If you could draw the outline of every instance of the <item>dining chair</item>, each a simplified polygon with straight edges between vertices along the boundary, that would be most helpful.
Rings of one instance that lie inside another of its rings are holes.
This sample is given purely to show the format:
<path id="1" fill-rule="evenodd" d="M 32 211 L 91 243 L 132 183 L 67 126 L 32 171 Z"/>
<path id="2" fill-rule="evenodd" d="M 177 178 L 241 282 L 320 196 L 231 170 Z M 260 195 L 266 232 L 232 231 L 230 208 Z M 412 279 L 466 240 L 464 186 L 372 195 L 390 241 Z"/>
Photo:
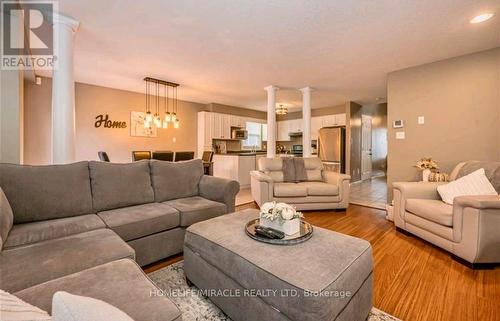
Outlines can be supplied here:
<path id="1" fill-rule="evenodd" d="M 110 160 L 106 152 L 102 151 L 100 151 L 98 152 L 98 156 L 100 160 L 101 161 L 106 162 L 110 162 Z"/>
<path id="2" fill-rule="evenodd" d="M 214 153 L 213 151 L 204 151 L 202 157 L 204 172 L 205 175 L 213 175 L 213 161 L 212 161 Z"/>
<path id="3" fill-rule="evenodd" d="M 152 159 L 158 160 L 167 161 L 173 162 L 174 158 L 174 152 L 172 151 L 153 151 L 152 155 Z"/>
<path id="4" fill-rule="evenodd" d="M 145 159 L 151 159 L 151 152 L 149 151 L 132 151 L 132 159 L 133 161 L 137 161 Z"/>
<path id="5" fill-rule="evenodd" d="M 174 162 L 183 161 L 194 159 L 194 152 L 192 151 L 183 151 L 179 152 L 175 152 L 175 153 Z"/>

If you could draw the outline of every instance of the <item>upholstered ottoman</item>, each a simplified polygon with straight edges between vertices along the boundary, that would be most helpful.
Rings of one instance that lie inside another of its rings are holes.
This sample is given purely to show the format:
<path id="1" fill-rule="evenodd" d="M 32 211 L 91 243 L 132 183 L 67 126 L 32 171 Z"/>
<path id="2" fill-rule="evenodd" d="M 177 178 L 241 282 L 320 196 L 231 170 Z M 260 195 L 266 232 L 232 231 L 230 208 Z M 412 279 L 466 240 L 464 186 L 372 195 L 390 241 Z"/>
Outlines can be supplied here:
<path id="1" fill-rule="evenodd" d="M 246 210 L 194 224 L 187 229 L 184 247 L 184 267 L 187 279 L 199 288 L 233 320 L 258 321 L 290 320 L 301 321 L 343 320 L 350 321 L 365 320 L 372 306 L 372 273 L 373 267 L 371 246 L 367 241 L 315 227 L 313 236 L 304 243 L 288 246 L 267 244 L 256 241 L 248 237 L 244 230 L 245 223 L 258 216 L 258 210 Z"/>

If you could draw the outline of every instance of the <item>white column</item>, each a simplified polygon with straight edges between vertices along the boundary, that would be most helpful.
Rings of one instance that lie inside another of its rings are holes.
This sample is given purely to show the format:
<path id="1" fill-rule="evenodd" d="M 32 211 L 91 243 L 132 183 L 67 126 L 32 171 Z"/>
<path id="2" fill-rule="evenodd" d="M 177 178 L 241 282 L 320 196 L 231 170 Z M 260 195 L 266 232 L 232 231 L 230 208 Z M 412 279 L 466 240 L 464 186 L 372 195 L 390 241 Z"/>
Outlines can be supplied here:
<path id="1" fill-rule="evenodd" d="M 74 35 L 79 26 L 79 22 L 67 17 L 55 13 L 54 18 L 54 52 L 56 57 L 52 81 L 52 163 L 56 164 L 69 163 L 75 161 L 75 98 L 74 65 L 73 59 L 74 51 Z"/>
<path id="2" fill-rule="evenodd" d="M 303 131 L 302 135 L 303 139 L 303 157 L 311 157 L 311 91 L 312 91 L 310 87 L 305 87 L 299 90 L 302 92 L 303 98 L 303 105 L 302 109 L 303 121 Z"/>
<path id="3" fill-rule="evenodd" d="M 264 88 L 267 92 L 267 158 L 274 158 L 276 155 L 276 115 L 275 111 L 276 99 L 276 92 L 279 88 L 275 86 L 271 85 Z"/>

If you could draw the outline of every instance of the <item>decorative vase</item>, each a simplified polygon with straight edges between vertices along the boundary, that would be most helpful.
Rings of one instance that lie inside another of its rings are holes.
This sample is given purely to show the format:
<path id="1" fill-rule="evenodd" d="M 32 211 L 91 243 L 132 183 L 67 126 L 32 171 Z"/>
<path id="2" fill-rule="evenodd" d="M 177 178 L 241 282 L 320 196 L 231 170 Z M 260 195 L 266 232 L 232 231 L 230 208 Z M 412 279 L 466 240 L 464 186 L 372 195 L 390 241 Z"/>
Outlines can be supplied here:
<path id="1" fill-rule="evenodd" d="M 429 181 L 429 177 L 431 173 L 431 170 L 429 169 L 424 169 L 422 172 L 422 178 L 424 182 L 428 182 Z"/>
<path id="2" fill-rule="evenodd" d="M 300 232 L 300 218 L 296 218 L 291 220 L 286 220 L 282 221 L 276 220 L 272 221 L 268 219 L 261 217 L 260 220 L 260 225 L 266 227 L 267 227 L 278 230 L 284 232 L 287 236 L 293 235 Z"/>

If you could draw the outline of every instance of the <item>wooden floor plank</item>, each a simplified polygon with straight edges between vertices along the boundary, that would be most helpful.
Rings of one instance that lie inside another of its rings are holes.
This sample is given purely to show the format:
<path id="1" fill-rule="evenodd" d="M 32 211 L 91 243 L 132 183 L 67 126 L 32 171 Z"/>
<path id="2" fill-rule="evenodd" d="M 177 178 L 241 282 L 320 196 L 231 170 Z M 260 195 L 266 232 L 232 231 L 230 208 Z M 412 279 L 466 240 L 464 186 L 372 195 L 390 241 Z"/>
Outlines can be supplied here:
<path id="1" fill-rule="evenodd" d="M 453 260 L 448 253 L 418 238 L 397 232 L 393 224 L 385 219 L 385 211 L 353 205 L 346 211 L 305 211 L 305 220 L 316 226 L 365 239 L 371 243 L 373 249 L 374 267 L 374 306 L 403 320 L 450 321 L 500 321 L 500 267 L 490 270 L 475 271 Z M 149 273 L 183 259 L 181 254 L 146 267 L 145 271 Z M 237 206 L 237 210 L 257 207 L 254 203 Z"/>

